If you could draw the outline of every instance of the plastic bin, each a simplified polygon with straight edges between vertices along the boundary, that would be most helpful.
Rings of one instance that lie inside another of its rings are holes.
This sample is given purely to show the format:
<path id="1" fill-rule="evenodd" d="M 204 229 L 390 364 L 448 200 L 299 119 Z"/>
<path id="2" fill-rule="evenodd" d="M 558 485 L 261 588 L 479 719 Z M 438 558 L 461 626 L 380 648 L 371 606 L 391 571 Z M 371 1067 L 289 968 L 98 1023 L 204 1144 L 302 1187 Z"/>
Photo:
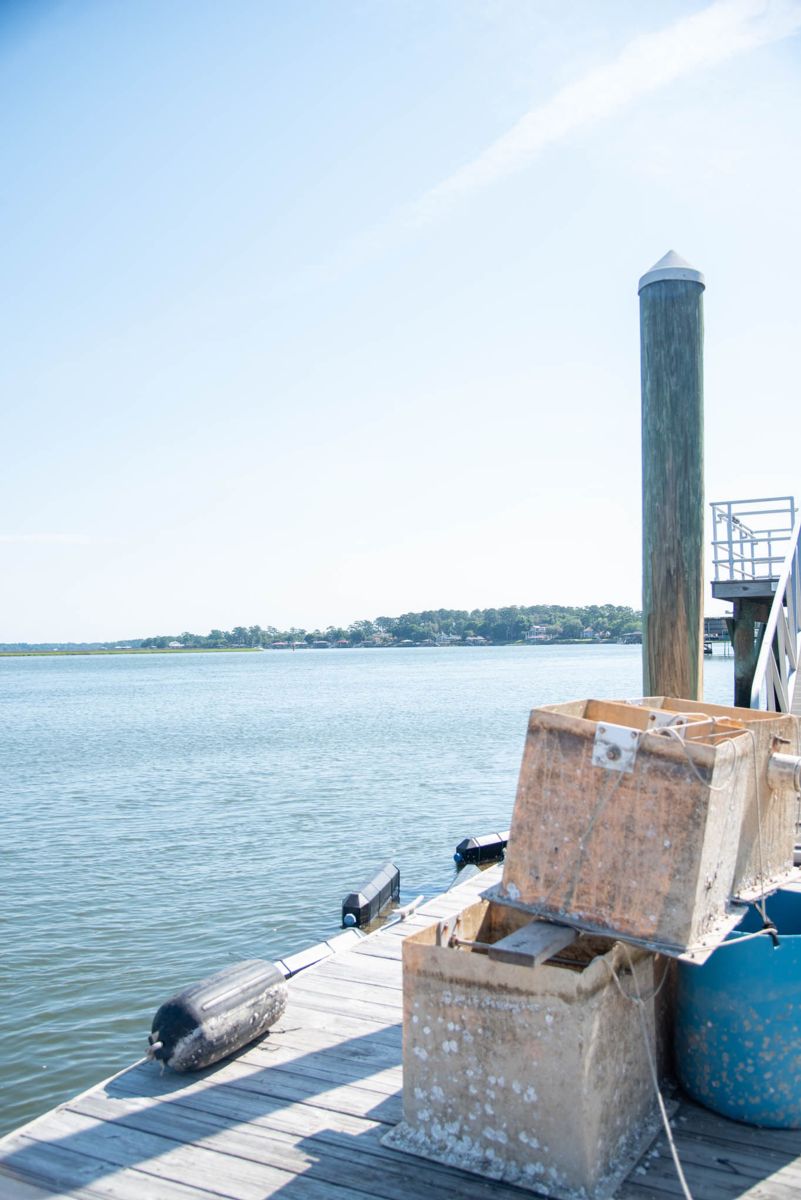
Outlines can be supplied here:
<path id="1" fill-rule="evenodd" d="M 769 936 L 742 941 L 745 934 L 762 928 L 761 918 L 754 907 L 728 939 L 701 967 L 679 963 L 677 990 L 676 1040 L 676 1068 L 681 1083 L 692 1098 L 728 1118 L 767 1128 L 801 1129 L 801 892 L 785 888 L 767 900 L 767 912 L 779 931 L 779 946 L 775 949 Z"/>

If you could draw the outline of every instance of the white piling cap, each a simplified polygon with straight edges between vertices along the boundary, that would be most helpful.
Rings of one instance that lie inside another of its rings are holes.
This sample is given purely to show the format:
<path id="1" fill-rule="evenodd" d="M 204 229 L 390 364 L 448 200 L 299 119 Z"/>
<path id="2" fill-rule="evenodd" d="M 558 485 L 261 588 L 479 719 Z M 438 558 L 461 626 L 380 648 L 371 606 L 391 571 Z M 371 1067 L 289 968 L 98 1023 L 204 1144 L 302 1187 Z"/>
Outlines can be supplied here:
<path id="1" fill-rule="evenodd" d="M 704 275 L 680 256 L 671 250 L 639 279 L 638 293 L 650 284 L 664 280 L 680 280 L 696 282 L 705 287 Z"/>

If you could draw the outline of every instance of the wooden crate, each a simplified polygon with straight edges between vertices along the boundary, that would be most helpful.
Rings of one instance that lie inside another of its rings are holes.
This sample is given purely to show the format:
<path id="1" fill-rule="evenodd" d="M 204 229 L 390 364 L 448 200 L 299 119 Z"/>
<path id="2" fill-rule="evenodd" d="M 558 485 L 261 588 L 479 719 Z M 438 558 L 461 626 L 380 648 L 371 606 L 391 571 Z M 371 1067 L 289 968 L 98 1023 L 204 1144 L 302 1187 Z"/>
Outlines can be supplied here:
<path id="1" fill-rule="evenodd" d="M 404 940 L 403 1122 L 383 1140 L 395 1148 L 558 1197 L 599 1199 L 610 1195 L 646 1147 L 657 1126 L 655 1091 L 648 1061 L 649 1050 L 659 1063 L 667 988 L 658 989 L 669 961 L 609 939 L 583 935 L 559 953 L 558 958 L 535 966 L 499 961 L 469 948 L 438 944 L 436 926 Z M 463 910 L 456 931 L 462 940 L 496 943 L 532 920 L 527 914 L 483 901 Z M 644 1028 L 634 1004 L 617 989 L 610 968 L 618 972 L 623 991 L 634 996 L 637 987 L 646 999 Z"/>
<path id="2" fill-rule="evenodd" d="M 637 705 L 652 711 L 667 711 L 705 716 L 738 724 L 752 732 L 756 756 L 756 774 L 747 790 L 732 889 L 735 898 L 750 900 L 762 894 L 763 888 L 774 889 L 801 877 L 793 865 L 793 849 L 798 836 L 799 796 L 790 783 L 773 788 L 768 780 L 768 764 L 774 748 L 783 754 L 794 755 L 801 753 L 801 723 L 795 715 L 723 706 L 670 697 L 648 697 L 637 701 Z"/>
<path id="3" fill-rule="evenodd" d="M 596 700 L 584 700 L 536 709 L 531 713 L 502 881 L 492 898 L 550 919 L 616 937 L 675 956 L 688 955 L 702 961 L 743 914 L 731 901 L 739 856 L 743 819 L 754 778 L 754 742 L 743 726 L 730 716 L 718 715 L 714 724 L 701 712 L 692 714 L 681 738 L 653 731 L 661 716 L 648 706 Z M 615 736 L 629 739 L 635 757 L 627 770 L 615 758 Z M 610 738 L 612 747 L 604 751 L 603 736 Z"/>

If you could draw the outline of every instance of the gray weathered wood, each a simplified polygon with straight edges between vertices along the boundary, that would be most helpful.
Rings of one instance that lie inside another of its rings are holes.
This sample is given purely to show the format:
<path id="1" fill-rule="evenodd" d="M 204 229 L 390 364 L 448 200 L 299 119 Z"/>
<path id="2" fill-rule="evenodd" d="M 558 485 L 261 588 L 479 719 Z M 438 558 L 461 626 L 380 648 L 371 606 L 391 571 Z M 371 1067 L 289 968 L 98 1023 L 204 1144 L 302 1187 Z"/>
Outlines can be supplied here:
<path id="1" fill-rule="evenodd" d="M 703 631 L 704 488 L 703 469 L 703 277 L 676 257 L 667 256 L 640 281 L 642 425 L 643 565 L 643 694 L 702 698 Z"/>
<path id="2" fill-rule="evenodd" d="M 396 930 L 370 936 L 353 949 L 316 966 L 289 982 L 290 1002 L 278 1028 L 233 1059 L 192 1076 L 161 1073 L 156 1064 L 142 1062 L 75 1099 L 0 1143 L 0 1200 L 260 1200 L 285 1194 L 303 1200 L 517 1200 L 527 1193 L 453 1168 L 398 1153 L 382 1144 L 382 1136 L 400 1117 L 401 1052 L 400 997 L 402 935 Z M 801 1132 L 751 1129 L 685 1103 L 675 1119 L 675 1134 L 694 1200 L 794 1200 L 801 1191 Z M 647 1156 L 619 1190 L 620 1200 L 681 1196 L 680 1189 L 662 1137 L 657 1158 Z M 491 880 L 485 876 L 436 903 L 422 921 L 423 927 L 454 911 L 454 903 L 471 904 Z"/>
<path id="3" fill-rule="evenodd" d="M 344 1001 L 359 1000 L 380 1008 L 385 1007 L 391 1011 L 385 1015 L 391 1019 L 392 1013 L 397 1013 L 402 1006 L 402 992 L 400 986 L 392 987 L 365 980 L 361 982 L 336 976 L 331 977 L 316 972 L 305 974 L 299 977 L 297 987 L 293 989 L 292 996 L 293 1002 L 298 1003 L 301 997 L 305 998 L 311 994 L 329 997 L 333 990 Z"/>
<path id="4" fill-rule="evenodd" d="M 54 1191 L 52 1188 L 31 1183 L 0 1168 L 0 1197 L 4 1200 L 56 1200 L 67 1195 L 62 1191 Z M 71 1190 L 69 1194 L 70 1200 L 92 1200 L 92 1194 L 84 1189 L 77 1191 Z"/>
<path id="5" fill-rule="evenodd" d="M 488 957 L 493 960 L 516 965 L 534 966 L 545 961 L 576 940 L 578 934 L 576 930 L 541 920 L 534 920 L 494 943 L 488 952 Z"/>

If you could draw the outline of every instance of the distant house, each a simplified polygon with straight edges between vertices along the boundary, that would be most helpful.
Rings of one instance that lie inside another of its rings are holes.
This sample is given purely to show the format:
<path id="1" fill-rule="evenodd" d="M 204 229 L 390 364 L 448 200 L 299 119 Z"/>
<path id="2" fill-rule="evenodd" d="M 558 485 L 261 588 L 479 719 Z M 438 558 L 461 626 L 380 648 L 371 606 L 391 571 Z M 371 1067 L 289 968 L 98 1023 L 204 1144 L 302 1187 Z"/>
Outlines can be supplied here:
<path id="1" fill-rule="evenodd" d="M 529 642 L 538 641 L 545 641 L 550 640 L 553 636 L 554 630 L 553 626 L 539 625 L 532 625 L 526 633 L 525 640 Z"/>
<path id="2" fill-rule="evenodd" d="M 480 635 L 465 636 L 465 645 L 474 645 L 474 646 L 487 644 L 487 639 Z"/>
<path id="3" fill-rule="evenodd" d="M 185 648 L 183 642 L 173 640 L 168 643 L 168 648 L 177 649 L 181 649 Z"/>

